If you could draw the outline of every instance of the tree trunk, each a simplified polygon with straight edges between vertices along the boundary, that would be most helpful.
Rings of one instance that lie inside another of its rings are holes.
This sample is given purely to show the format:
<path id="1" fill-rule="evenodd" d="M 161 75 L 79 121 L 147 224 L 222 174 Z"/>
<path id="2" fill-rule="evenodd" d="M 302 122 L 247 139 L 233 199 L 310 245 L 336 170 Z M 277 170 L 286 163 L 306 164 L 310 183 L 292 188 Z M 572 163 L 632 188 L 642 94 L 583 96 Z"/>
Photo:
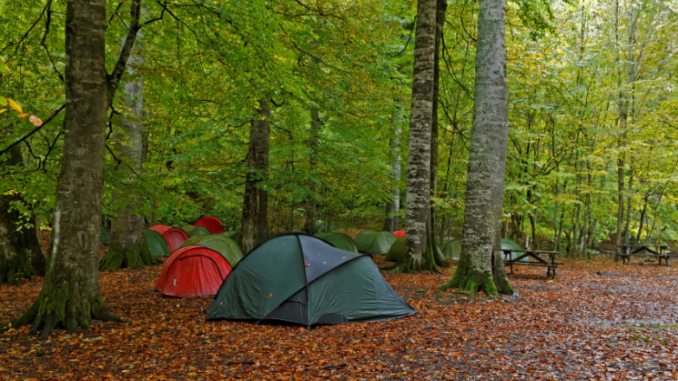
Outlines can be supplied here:
<path id="1" fill-rule="evenodd" d="M 120 130 L 114 135 L 115 147 L 118 157 L 123 162 L 117 167 L 127 178 L 126 185 L 121 187 L 125 192 L 115 189 L 112 194 L 115 215 L 111 221 L 111 241 L 108 249 L 100 264 L 100 270 L 114 271 L 120 268 L 136 268 L 157 263 L 157 261 L 151 254 L 146 241 L 144 232 L 145 228 L 144 217 L 136 213 L 142 199 L 135 185 L 137 176 L 141 173 L 144 160 L 143 129 L 143 97 L 144 79 L 142 75 L 136 73 L 135 66 L 143 65 L 144 61 L 139 52 L 138 40 L 128 61 L 132 64 L 127 66 L 128 80 L 124 83 L 125 105 L 128 116 L 123 116 L 120 121 Z M 142 39 L 142 35 L 138 33 L 137 38 Z"/>
<path id="2" fill-rule="evenodd" d="M 106 0 L 68 0 L 66 11 L 66 61 L 65 80 L 67 103 L 64 125 L 64 144 L 60 175 L 58 179 L 56 203 L 53 215 L 52 247 L 48 259 L 47 273 L 37 300 L 21 317 L 4 328 L 31 324 L 30 335 L 42 330 L 41 337 L 47 337 L 58 323 L 74 332 L 79 326 L 88 327 L 90 318 L 102 320 L 117 320 L 107 309 L 101 296 L 98 281 L 98 274 L 106 128 L 107 92 L 107 75 L 105 69 Z"/>
<path id="3" fill-rule="evenodd" d="M 311 121 L 310 137 L 308 142 L 310 150 L 310 161 L 309 159 L 311 177 L 312 181 L 310 187 L 312 195 L 306 200 L 306 219 L 303 231 L 312 235 L 316 233 L 316 223 L 317 217 L 316 213 L 317 203 L 317 191 L 315 183 L 315 175 L 317 162 L 319 141 L 320 125 L 319 111 L 316 107 L 312 107 L 310 111 Z"/>
<path id="4" fill-rule="evenodd" d="M 391 177 L 393 185 L 391 192 L 391 201 L 386 206 L 386 216 L 384 220 L 383 231 L 393 232 L 398 230 L 398 226 L 399 218 L 396 214 L 400 208 L 400 186 L 401 166 L 400 143 L 400 136 L 402 132 L 401 122 L 402 120 L 402 111 L 400 107 L 396 107 L 394 111 L 394 116 L 393 121 L 394 129 L 393 138 L 390 139 L 390 147 L 392 156 L 391 169 Z"/>
<path id="5" fill-rule="evenodd" d="M 623 236 L 623 241 L 625 245 L 629 245 L 630 241 L 630 222 L 631 216 L 632 198 L 629 194 L 627 197 L 627 204 L 625 216 L 625 224 Z M 628 190 L 627 192 L 630 193 L 633 188 L 633 179 L 634 175 L 633 168 L 631 168 L 629 177 Z"/>
<path id="6" fill-rule="evenodd" d="M 248 165 L 248 170 L 246 183 L 242 216 L 242 226 L 240 247 L 245 254 L 267 239 L 268 227 L 267 217 L 268 205 L 268 193 L 265 187 L 269 165 L 269 152 L 270 130 L 269 123 L 271 111 L 269 104 L 264 100 L 259 100 L 258 118 L 251 121 L 250 139 L 247 157 Z"/>
<path id="7" fill-rule="evenodd" d="M 430 156 L 434 85 L 435 56 L 436 12 L 436 0 L 419 0 L 417 8 L 417 19 L 415 40 L 409 139 L 407 173 L 406 214 L 406 230 L 405 253 L 394 269 L 399 272 L 430 271 L 438 271 L 432 252 L 428 249 L 428 240 L 427 227 L 430 223 Z"/>
<path id="8" fill-rule="evenodd" d="M 19 195 L 7 194 L 0 194 L 0 284 L 7 282 L 11 285 L 17 285 L 21 283 L 23 278 L 32 279 L 32 275 L 45 275 L 45 258 L 37 238 L 36 232 L 37 226 L 30 228 L 22 227 L 17 231 L 17 222 L 21 220 L 19 210 L 10 210 L 12 201 L 21 199 Z M 10 170 L 14 167 L 19 168 L 23 163 L 19 144 L 10 149 L 8 158 L 4 165 L 5 170 Z"/>
<path id="9" fill-rule="evenodd" d="M 504 179 L 508 137 L 508 89 L 507 80 L 504 30 L 505 26 L 505 0 L 479 0 L 476 64 L 476 84 L 474 102 L 474 115 L 468 163 L 466 205 L 464 216 L 461 259 L 454 275 L 444 288 L 457 288 L 468 291 L 472 294 L 481 291 L 494 297 L 499 293 L 512 294 L 513 290 L 508 281 L 503 263 L 500 238 Z"/>

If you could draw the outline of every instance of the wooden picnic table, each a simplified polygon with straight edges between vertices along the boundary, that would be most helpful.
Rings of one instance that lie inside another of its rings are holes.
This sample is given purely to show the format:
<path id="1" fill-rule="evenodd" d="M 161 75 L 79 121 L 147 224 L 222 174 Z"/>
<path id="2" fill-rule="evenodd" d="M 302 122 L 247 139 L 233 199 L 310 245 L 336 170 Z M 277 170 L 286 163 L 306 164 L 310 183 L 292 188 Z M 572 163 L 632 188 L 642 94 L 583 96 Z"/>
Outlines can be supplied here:
<path id="1" fill-rule="evenodd" d="M 661 265 L 662 258 L 665 262 L 666 266 L 668 266 L 668 259 L 674 255 L 669 254 L 667 250 L 669 246 L 665 245 L 641 244 L 637 244 L 633 245 L 620 245 L 621 251 L 620 255 L 622 259 L 622 263 L 630 263 L 630 256 L 644 256 L 647 258 L 651 257 L 658 258 L 658 264 Z"/>
<path id="2" fill-rule="evenodd" d="M 556 263 L 556 257 L 561 253 L 556 251 L 526 250 L 503 249 L 505 266 L 510 266 L 512 275 L 513 273 L 513 265 L 519 265 L 534 266 L 547 267 L 547 277 L 551 275 L 555 277 L 556 273 L 556 269 L 560 263 Z M 511 259 L 511 253 L 524 253 L 515 258 Z M 547 256 L 547 259 L 542 258 L 542 255 Z M 528 261 L 523 261 L 523 259 L 528 259 Z"/>

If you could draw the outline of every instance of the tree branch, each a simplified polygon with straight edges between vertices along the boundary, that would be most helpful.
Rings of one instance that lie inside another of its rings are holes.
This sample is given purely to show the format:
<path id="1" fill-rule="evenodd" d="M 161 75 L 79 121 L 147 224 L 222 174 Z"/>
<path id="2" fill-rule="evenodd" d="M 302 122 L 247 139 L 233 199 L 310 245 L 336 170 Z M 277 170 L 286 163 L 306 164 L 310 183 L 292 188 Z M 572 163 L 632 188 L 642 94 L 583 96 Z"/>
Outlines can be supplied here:
<path id="1" fill-rule="evenodd" d="M 142 0 L 133 0 L 130 7 L 131 20 L 128 29 L 128 33 L 123 44 L 118 60 L 111 74 L 108 75 L 108 97 L 107 106 L 111 105 L 120 81 L 125 71 L 126 66 L 136 39 L 139 28 L 139 22 L 141 11 L 141 4 Z"/>
<path id="2" fill-rule="evenodd" d="M 56 117 L 66 106 L 66 103 L 57 109 L 47 120 L 27 134 L 20 139 L 16 141 L 1 151 L 0 150 L 0 155 L 1 155 L 9 151 L 10 149 L 24 141 L 31 136 L 37 132 L 41 129 Z"/>

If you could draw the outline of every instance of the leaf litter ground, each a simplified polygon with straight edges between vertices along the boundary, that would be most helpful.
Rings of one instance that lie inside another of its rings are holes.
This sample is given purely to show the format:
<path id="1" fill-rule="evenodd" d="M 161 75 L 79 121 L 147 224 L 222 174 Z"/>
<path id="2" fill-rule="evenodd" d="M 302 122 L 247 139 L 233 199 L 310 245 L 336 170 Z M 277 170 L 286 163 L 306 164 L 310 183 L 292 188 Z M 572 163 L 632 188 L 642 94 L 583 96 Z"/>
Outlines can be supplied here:
<path id="1" fill-rule="evenodd" d="M 449 280 L 454 268 L 447 269 L 441 274 L 408 275 L 381 270 L 389 282 L 419 313 L 407 318 L 392 321 L 317 327 L 312 329 L 293 326 L 258 325 L 226 321 L 205 322 L 205 311 L 212 300 L 165 298 L 153 289 L 161 267 L 100 274 L 101 289 L 109 308 L 128 324 L 93 322 L 91 329 L 72 333 L 57 331 L 47 341 L 26 336 L 27 327 L 0 334 L 0 379 L 155 379 L 204 379 L 303 380 L 313 379 L 360 380 L 522 379 L 594 379 L 599 380 L 678 379 L 678 263 L 670 267 L 651 265 L 620 265 L 609 260 L 567 261 L 554 281 L 546 280 L 543 268 L 518 268 L 516 274 L 508 276 L 520 296 L 503 300 L 471 299 L 454 292 L 439 293 L 436 288 Z M 17 287 L 0 286 L 0 320 L 9 321 L 26 309 L 36 297 L 42 284 L 39 279 Z M 389 268 L 381 256 L 374 259 L 382 269 Z"/>

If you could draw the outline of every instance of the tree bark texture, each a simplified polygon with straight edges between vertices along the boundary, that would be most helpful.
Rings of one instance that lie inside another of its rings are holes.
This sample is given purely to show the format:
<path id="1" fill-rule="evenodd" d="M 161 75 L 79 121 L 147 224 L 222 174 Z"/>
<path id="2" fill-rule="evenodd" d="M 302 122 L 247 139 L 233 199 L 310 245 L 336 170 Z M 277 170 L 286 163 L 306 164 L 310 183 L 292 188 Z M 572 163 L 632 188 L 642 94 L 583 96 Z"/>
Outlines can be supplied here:
<path id="1" fill-rule="evenodd" d="M 267 239 L 268 223 L 267 224 L 268 192 L 263 187 L 268 175 L 269 159 L 270 128 L 269 123 L 271 112 L 269 104 L 264 100 L 259 100 L 258 117 L 251 122 L 250 139 L 247 157 L 248 167 L 242 216 L 242 225 L 240 246 L 245 254 Z"/>
<path id="2" fill-rule="evenodd" d="M 305 232 L 312 235 L 316 233 L 316 225 L 317 215 L 316 211 L 317 205 L 317 188 L 314 179 L 316 171 L 318 152 L 320 125 L 319 111 L 316 107 L 312 107 L 310 111 L 311 121 L 310 137 L 308 143 L 310 151 L 309 165 L 311 174 L 312 181 L 310 186 L 311 194 L 306 201 L 306 218 L 303 230 Z"/>
<path id="3" fill-rule="evenodd" d="M 18 210 L 11 210 L 12 202 L 21 196 L 0 193 L 0 284 L 7 282 L 10 286 L 22 283 L 23 278 L 32 279 L 33 274 L 41 276 L 45 274 L 45 258 L 36 235 L 36 227 L 31 229 L 24 227 L 17 231 L 17 222 L 21 219 Z M 21 155 L 20 144 L 10 148 L 8 160 L 4 163 L 4 167 L 9 170 L 13 167 L 21 166 L 23 162 Z"/>
<path id="4" fill-rule="evenodd" d="M 108 249 L 100 264 L 100 270 L 114 271 L 120 268 L 136 268 L 157 263 L 157 261 L 151 254 L 146 241 L 144 232 L 145 228 L 144 217 L 136 213 L 141 201 L 141 197 L 135 185 L 137 175 L 141 173 L 143 161 L 143 99 L 144 79 L 142 75 L 136 73 L 135 67 L 144 64 L 144 58 L 140 55 L 139 40 L 143 37 L 140 32 L 137 36 L 137 42 L 132 50 L 127 68 L 128 79 L 124 83 L 124 101 L 126 113 L 120 120 L 120 128 L 114 135 L 114 147 L 122 164 L 118 165 L 118 169 L 127 179 L 122 191 L 115 189 L 112 194 L 115 215 L 111 221 L 111 241 Z"/>
<path id="5" fill-rule="evenodd" d="M 449 265 L 437 245 L 436 226 L 437 215 L 433 198 L 437 196 L 438 164 L 438 102 L 439 90 L 441 47 L 447 4 L 446 0 L 437 0 L 436 13 L 435 57 L 434 60 L 434 91 L 432 109 L 431 146 L 430 167 L 430 174 L 431 204 L 428 240 L 428 248 L 433 254 L 437 266 L 442 267 L 448 267 Z"/>
<path id="6" fill-rule="evenodd" d="M 415 40 L 409 139 L 407 171 L 406 216 L 406 234 L 405 253 L 401 259 L 396 265 L 396 271 L 438 271 L 431 251 L 427 250 L 427 227 L 430 223 L 430 154 L 434 83 L 435 58 L 436 8 L 436 0 L 419 0 L 417 8 L 417 20 Z"/>
<path id="7" fill-rule="evenodd" d="M 391 178 L 393 185 L 391 192 L 391 201 L 386 206 L 386 216 L 384 220 L 383 231 L 393 232 L 398 230 L 399 220 L 396 214 L 400 208 L 400 188 L 401 166 L 400 143 L 400 137 L 402 133 L 401 123 L 402 121 L 402 111 L 400 107 L 394 108 L 393 125 L 393 136 L 389 142 L 392 157 L 391 166 Z"/>
<path id="8" fill-rule="evenodd" d="M 107 309 L 101 297 L 98 281 L 98 274 L 106 128 L 107 90 L 107 79 L 105 67 L 106 0 L 68 0 L 66 10 L 66 59 L 65 80 L 67 103 L 64 125 L 64 140 L 63 153 L 52 225 L 52 245 L 48 258 L 48 269 L 42 288 L 35 303 L 19 318 L 3 328 L 32 324 L 30 335 L 42 331 L 41 337 L 46 337 L 59 324 L 74 332 L 79 326 L 88 327 L 90 318 L 102 320 L 117 320 Z"/>
<path id="9" fill-rule="evenodd" d="M 492 297 L 500 293 L 510 294 L 514 292 L 508 282 L 502 260 L 500 245 L 502 203 L 508 136 L 508 89 L 506 73 L 505 39 L 504 35 L 505 21 L 505 0 L 479 0 L 479 12 L 476 63 L 476 81 L 473 124 L 471 138 L 467 178 L 466 206 L 464 216 L 462 246 L 462 253 L 459 264 L 452 279 L 444 287 L 466 290 L 473 294 L 481 290 Z"/>

